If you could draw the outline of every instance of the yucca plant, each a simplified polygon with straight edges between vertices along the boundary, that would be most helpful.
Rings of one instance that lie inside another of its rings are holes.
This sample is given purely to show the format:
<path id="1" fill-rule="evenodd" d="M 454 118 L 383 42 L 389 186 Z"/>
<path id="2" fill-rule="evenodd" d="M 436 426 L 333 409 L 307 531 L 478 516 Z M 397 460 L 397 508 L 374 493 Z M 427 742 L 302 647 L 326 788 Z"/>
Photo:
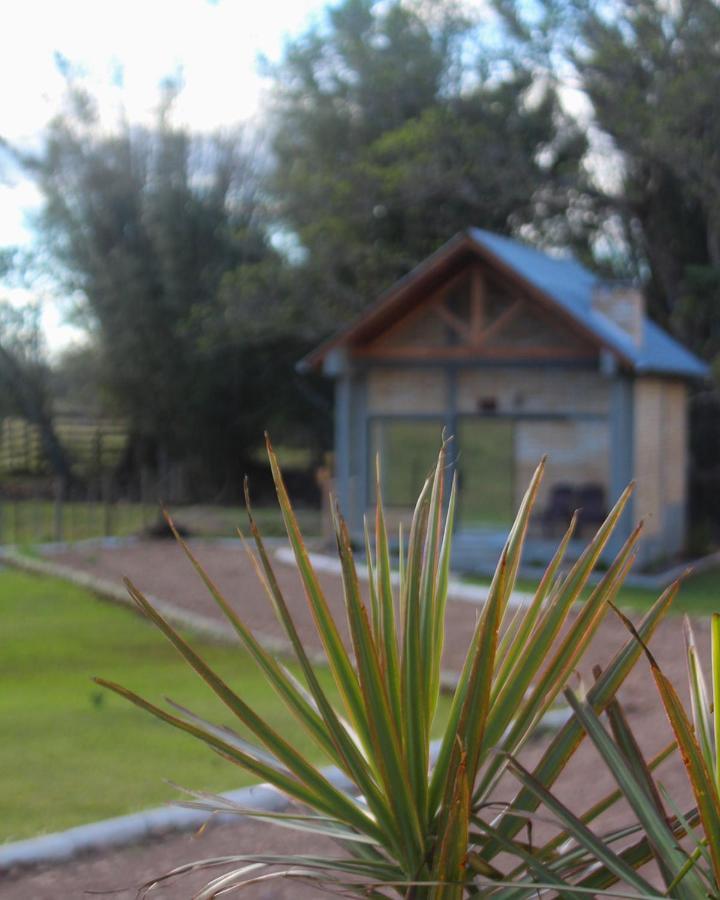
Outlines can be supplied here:
<path id="1" fill-rule="evenodd" d="M 627 502 L 631 488 L 625 491 L 581 556 L 561 575 L 574 519 L 528 604 L 519 608 L 511 600 L 529 521 L 544 469 L 541 462 L 522 501 L 477 622 L 433 759 L 431 735 L 439 698 L 456 483 L 446 492 L 446 447 L 420 493 L 406 543 L 400 536 L 399 586 L 393 584 L 390 547 L 378 477 L 375 521 L 366 531 L 367 598 L 363 596 L 347 528 L 337 512 L 335 522 L 350 646 L 346 645 L 311 564 L 270 442 L 268 456 L 287 532 L 312 615 L 340 698 L 338 708 L 329 700 L 290 615 L 247 499 L 254 550 L 247 548 L 267 596 L 290 641 L 305 683 L 300 683 L 256 639 L 178 534 L 178 541 L 243 644 L 294 717 L 353 785 L 351 793 L 335 787 L 321 769 L 282 738 L 205 662 L 129 581 L 130 595 L 251 734 L 252 741 L 176 707 L 163 709 L 118 685 L 97 681 L 163 720 L 201 740 L 228 759 L 284 793 L 293 805 L 282 815 L 237 809 L 220 798 L 195 797 L 201 807 L 236 812 L 337 839 L 337 858 L 258 854 L 187 865 L 171 875 L 202 866 L 235 864 L 233 870 L 214 879 L 198 897 L 209 898 L 279 874 L 359 896 L 444 900 L 488 894 L 522 898 L 544 887 L 563 891 L 578 882 L 577 853 L 561 849 L 568 835 L 561 834 L 540 853 L 522 836 L 541 800 L 535 787 L 548 791 L 585 735 L 582 723 L 574 717 L 556 735 L 513 804 L 499 809 L 494 801 L 497 784 L 545 714 L 557 700 L 621 586 L 632 561 L 641 526 L 637 526 L 596 586 L 586 592 L 589 578 Z M 643 649 L 631 635 L 587 695 L 587 706 L 597 712 L 607 708 Z M 672 601 L 675 588 L 664 593 L 637 628 L 646 642 Z M 583 828 L 619 798 L 618 792 L 578 818 Z M 585 600 L 572 617 L 569 613 L 582 594 Z M 572 895 L 585 896 L 581 886 Z"/>
<path id="2" fill-rule="evenodd" d="M 573 727 L 583 727 L 619 786 L 612 798 L 625 800 L 635 815 L 634 824 L 598 838 L 570 810 L 556 799 L 537 778 L 512 759 L 509 765 L 528 791 L 552 813 L 564 829 L 562 837 L 570 842 L 559 860 L 564 868 L 574 859 L 575 867 L 574 887 L 594 892 L 607 892 L 620 882 L 647 896 L 656 890 L 637 870 L 654 861 L 664 887 L 662 895 L 688 900 L 720 896 L 720 767 L 718 747 L 720 731 L 720 615 L 711 617 L 712 689 L 709 693 L 698 657 L 697 647 L 690 621 L 685 618 L 685 640 L 691 702 L 690 714 L 683 706 L 676 691 L 647 647 L 645 638 L 619 609 L 614 609 L 646 654 L 676 741 L 649 764 L 644 759 L 638 743 L 616 698 L 606 708 L 610 731 L 605 728 L 588 698 L 584 701 L 567 689 L 565 695 L 574 712 Z M 657 765 L 678 748 L 696 803 L 691 809 L 681 810 L 653 773 Z M 535 849 L 535 870 L 540 873 L 544 861 L 558 862 L 552 855 L 558 845 L 557 838 Z M 622 851 L 613 853 L 611 845 L 623 841 Z M 596 806 L 596 813 L 608 808 L 606 802 Z"/>
<path id="3" fill-rule="evenodd" d="M 636 778 L 646 789 L 646 797 L 639 797 L 638 817 L 645 832 L 639 843 L 653 849 L 669 896 L 683 898 L 720 897 L 720 615 L 711 616 L 711 657 L 712 679 L 710 692 L 704 676 L 690 619 L 684 619 L 685 645 L 691 703 L 689 713 L 684 707 L 676 691 L 647 646 L 643 646 L 686 771 L 695 801 L 694 808 L 682 813 L 676 804 L 652 778 L 644 766 L 633 735 L 621 715 L 614 728 L 619 746 L 630 750 L 630 759 L 635 762 Z M 605 737 L 599 736 L 597 745 L 608 764 L 611 750 Z M 671 839 L 687 836 L 683 850 Z M 633 625 L 618 611 L 629 630 L 633 631 Z M 587 720 L 586 727 L 597 730 L 598 724 Z M 674 814 L 670 817 L 666 808 Z"/>

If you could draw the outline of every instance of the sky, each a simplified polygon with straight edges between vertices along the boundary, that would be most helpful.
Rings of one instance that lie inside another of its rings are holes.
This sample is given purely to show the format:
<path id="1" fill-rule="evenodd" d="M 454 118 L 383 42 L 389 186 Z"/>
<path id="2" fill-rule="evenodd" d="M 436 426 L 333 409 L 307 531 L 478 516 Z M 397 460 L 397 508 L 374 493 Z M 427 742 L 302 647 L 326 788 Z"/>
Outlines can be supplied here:
<path id="1" fill-rule="evenodd" d="M 319 19 L 328 0 L 125 0 L 17 0 L 4 8 L 0 44 L 0 136 L 13 144 L 30 147 L 37 143 L 45 124 L 59 109 L 64 84 L 55 61 L 59 54 L 81 70 L 90 88 L 106 109 L 123 107 L 131 121 L 148 120 L 158 101 L 158 86 L 165 77 L 180 72 L 185 85 L 175 110 L 176 120 L 197 130 L 210 130 L 249 119 L 262 110 L 263 84 L 257 69 L 258 56 L 279 59 L 285 39 L 301 32 L 312 20 Z M 0 170 L 0 246 L 28 244 L 32 237 L 30 215 L 40 199 L 32 183 L 5 167 Z M 80 337 L 80 333 L 63 323 L 56 304 L 46 303 L 44 315 L 48 344 L 56 350 Z M 23 300 L 22 294 L 14 290 L 12 299 Z"/>

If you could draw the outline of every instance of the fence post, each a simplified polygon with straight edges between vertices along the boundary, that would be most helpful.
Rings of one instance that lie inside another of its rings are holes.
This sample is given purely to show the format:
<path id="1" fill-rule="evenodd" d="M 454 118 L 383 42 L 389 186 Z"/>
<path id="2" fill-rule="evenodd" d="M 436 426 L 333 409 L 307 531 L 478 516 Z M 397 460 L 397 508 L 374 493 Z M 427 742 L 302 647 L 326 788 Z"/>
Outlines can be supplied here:
<path id="1" fill-rule="evenodd" d="M 53 525 L 53 540 L 59 542 L 63 540 L 63 512 L 65 488 L 64 479 L 62 476 L 57 476 L 54 481 Z"/>
<path id="2" fill-rule="evenodd" d="M 101 486 L 103 507 L 103 526 L 104 536 L 111 536 L 113 532 L 112 509 L 112 480 L 109 472 L 103 473 Z"/>
<path id="3" fill-rule="evenodd" d="M 335 536 L 333 521 L 331 498 L 333 491 L 333 478 L 330 460 L 326 464 L 317 468 L 315 474 L 316 483 L 320 489 L 321 501 L 321 534 L 324 547 L 331 546 Z"/>
<path id="4" fill-rule="evenodd" d="M 30 528 L 29 543 L 32 544 L 42 542 L 44 538 L 43 532 L 42 513 L 42 502 L 36 482 L 34 483 L 32 493 L 30 500 Z"/>
<path id="5" fill-rule="evenodd" d="M 140 496 L 143 530 L 147 529 L 148 525 L 148 499 L 150 491 L 150 474 L 149 470 L 146 466 L 142 466 L 140 473 Z"/>

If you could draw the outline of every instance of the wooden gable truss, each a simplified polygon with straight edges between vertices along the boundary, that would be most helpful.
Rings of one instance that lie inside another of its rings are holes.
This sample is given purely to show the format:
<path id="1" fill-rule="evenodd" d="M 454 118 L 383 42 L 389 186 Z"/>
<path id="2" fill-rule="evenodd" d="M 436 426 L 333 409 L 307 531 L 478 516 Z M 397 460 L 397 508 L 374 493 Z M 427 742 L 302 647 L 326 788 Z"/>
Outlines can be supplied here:
<path id="1" fill-rule="evenodd" d="M 496 276 L 476 263 L 456 274 L 375 337 L 352 348 L 353 356 L 366 359 L 407 361 L 480 359 L 516 361 L 521 360 L 590 360 L 597 357 L 598 349 L 585 335 L 580 335 L 557 316 L 531 298 L 507 286 Z"/>

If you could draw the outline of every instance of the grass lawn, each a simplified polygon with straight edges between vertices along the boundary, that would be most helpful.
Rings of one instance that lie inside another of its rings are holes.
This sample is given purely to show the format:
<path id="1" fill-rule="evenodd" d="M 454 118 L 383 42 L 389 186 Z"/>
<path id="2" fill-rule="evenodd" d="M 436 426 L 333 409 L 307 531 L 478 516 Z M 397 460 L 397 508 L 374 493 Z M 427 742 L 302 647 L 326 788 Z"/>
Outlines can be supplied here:
<path id="1" fill-rule="evenodd" d="M 2 504 L 1 517 L 2 542 L 24 545 L 50 542 L 55 539 L 55 505 L 51 500 L 6 501 Z M 72 541 L 102 536 L 106 533 L 105 512 L 102 503 L 70 501 L 63 504 L 61 528 L 63 540 Z M 144 512 L 140 503 L 123 503 L 113 505 L 111 515 L 111 530 L 113 535 L 124 536 L 136 533 L 142 529 L 144 520 L 151 521 L 153 512 L 148 506 Z"/>
<path id="2" fill-rule="evenodd" d="M 714 612 L 720 612 L 720 569 L 714 569 L 688 578 L 682 585 L 673 607 L 675 613 L 685 612 L 697 615 L 708 615 Z M 658 597 L 661 592 L 629 587 L 623 590 L 620 596 L 622 604 L 629 607 L 646 608 Z"/>
<path id="3" fill-rule="evenodd" d="M 685 613 L 696 615 L 708 615 L 713 612 L 720 612 L 720 569 L 715 569 L 687 578 L 683 584 L 672 608 L 674 614 Z M 660 595 L 663 591 L 631 587 L 626 587 L 620 592 L 619 602 L 621 606 L 643 610 L 647 609 Z M 517 589 L 532 593 L 537 587 L 540 578 L 535 580 L 529 579 L 518 579 Z M 468 583 L 490 585 L 490 577 L 466 577 Z"/>
<path id="4" fill-rule="evenodd" d="M 55 537 L 54 503 L 46 500 L 24 500 L 3 503 L 0 512 L 0 534 L 4 542 L 26 546 L 54 541 Z M 170 509 L 174 518 L 194 535 L 200 537 L 234 537 L 238 526 L 245 527 L 248 520 L 243 506 L 190 505 Z M 105 536 L 107 532 L 104 506 L 98 502 L 68 502 L 63 504 L 62 523 L 62 537 L 66 542 Z M 115 536 L 125 536 L 138 533 L 153 523 L 159 515 L 159 510 L 154 506 L 122 502 L 112 505 L 109 531 Z M 254 508 L 255 518 L 266 537 L 284 536 L 285 532 L 279 506 Z M 316 536 L 321 532 L 320 509 L 298 508 L 296 512 L 304 533 L 308 537 Z"/>
<path id="5" fill-rule="evenodd" d="M 90 682 L 93 675 L 102 675 L 159 702 L 166 694 L 198 713 L 221 723 L 232 724 L 232 717 L 162 636 L 132 611 L 100 601 L 84 591 L 60 581 L 5 570 L 0 572 L 0 621 L 3 625 L 0 652 L 0 716 L 3 738 L 0 744 L 0 790 L 3 812 L 0 824 L 0 840 L 19 839 L 172 801 L 178 795 L 163 779 L 194 788 L 217 791 L 235 788 L 254 780 L 201 744 L 162 723 Z M 294 745 L 319 757 L 243 651 L 230 647 L 198 641 L 194 643 L 233 686 L 241 686 L 243 699 L 261 711 Z"/>

